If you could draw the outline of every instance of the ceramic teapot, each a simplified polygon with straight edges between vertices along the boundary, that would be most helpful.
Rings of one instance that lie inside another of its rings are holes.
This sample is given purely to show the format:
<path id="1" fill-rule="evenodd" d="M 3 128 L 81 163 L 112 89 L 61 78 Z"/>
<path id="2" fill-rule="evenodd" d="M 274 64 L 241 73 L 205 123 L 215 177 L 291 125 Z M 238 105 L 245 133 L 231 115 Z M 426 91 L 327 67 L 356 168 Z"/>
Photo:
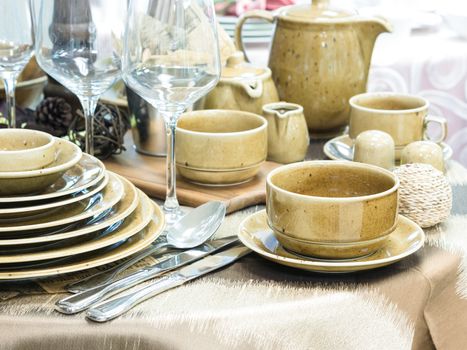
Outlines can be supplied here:
<path id="1" fill-rule="evenodd" d="M 367 79 L 374 43 L 380 33 L 390 31 L 388 23 L 384 19 L 362 17 L 351 11 L 336 10 L 329 6 L 329 0 L 313 0 L 312 4 L 298 5 L 285 7 L 276 12 L 260 11 L 250 11 L 243 15 L 237 23 L 235 38 L 237 48 L 244 51 L 242 40 L 242 27 L 246 20 L 252 18 L 260 18 L 276 24 L 270 51 L 269 66 L 281 100 L 297 103 L 303 106 L 308 127 L 312 136 L 324 137 L 339 133 L 348 124 L 349 114 L 349 98 L 366 90 Z"/>
<path id="2" fill-rule="evenodd" d="M 222 73 L 218 84 L 204 99 L 202 105 L 204 109 L 221 109 L 238 110 L 261 114 L 263 104 L 279 101 L 277 90 L 271 76 L 271 70 L 266 67 L 258 67 L 246 62 L 242 52 L 238 51 L 228 58 L 226 64 L 222 69 Z"/>

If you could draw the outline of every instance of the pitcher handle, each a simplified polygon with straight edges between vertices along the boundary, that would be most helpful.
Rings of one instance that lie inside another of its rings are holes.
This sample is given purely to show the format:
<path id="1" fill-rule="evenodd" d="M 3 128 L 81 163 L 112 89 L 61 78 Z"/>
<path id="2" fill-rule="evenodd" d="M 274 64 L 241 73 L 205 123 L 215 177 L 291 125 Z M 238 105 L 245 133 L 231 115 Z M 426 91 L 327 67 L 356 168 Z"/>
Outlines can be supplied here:
<path id="1" fill-rule="evenodd" d="M 446 139 L 448 130 L 447 129 L 447 121 L 444 117 L 434 116 L 428 115 L 425 119 L 424 123 L 425 131 L 424 139 L 427 140 L 432 141 L 436 143 L 440 143 Z M 440 125 L 441 131 L 441 136 L 436 139 L 432 139 L 427 136 L 426 131 L 429 123 L 435 123 Z"/>
<path id="2" fill-rule="evenodd" d="M 254 10 L 244 13 L 239 19 L 236 25 L 235 30 L 235 44 L 238 50 L 241 50 L 244 54 L 245 60 L 249 62 L 249 60 L 245 50 L 242 38 L 242 29 L 244 24 L 248 19 L 252 18 L 256 18 L 265 20 L 271 23 L 273 23 L 275 17 L 273 13 L 269 11 L 261 10 Z"/>

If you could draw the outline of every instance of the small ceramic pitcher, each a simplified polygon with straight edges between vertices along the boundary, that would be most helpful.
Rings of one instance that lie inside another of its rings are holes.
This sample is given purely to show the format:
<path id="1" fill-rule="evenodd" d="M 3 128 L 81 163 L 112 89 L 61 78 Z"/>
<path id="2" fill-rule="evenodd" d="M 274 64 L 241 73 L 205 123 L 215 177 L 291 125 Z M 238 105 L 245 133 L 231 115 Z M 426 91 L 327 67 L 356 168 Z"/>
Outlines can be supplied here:
<path id="1" fill-rule="evenodd" d="M 306 122 L 303 111 L 303 107 L 297 104 L 281 102 L 270 103 L 263 106 L 263 116 L 268 120 L 268 159 L 280 163 L 290 163 L 304 160 L 308 149 L 309 141 L 309 136 Z"/>

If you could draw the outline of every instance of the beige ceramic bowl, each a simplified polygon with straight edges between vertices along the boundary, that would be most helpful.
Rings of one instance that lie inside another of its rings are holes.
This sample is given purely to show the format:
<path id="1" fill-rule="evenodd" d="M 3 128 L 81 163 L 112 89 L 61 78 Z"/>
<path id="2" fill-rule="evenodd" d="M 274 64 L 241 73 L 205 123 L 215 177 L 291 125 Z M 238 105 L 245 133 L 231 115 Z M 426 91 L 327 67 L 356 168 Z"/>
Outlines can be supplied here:
<path id="1" fill-rule="evenodd" d="M 2 129 L 0 132 L 0 172 L 9 172 L 35 170 L 42 168 L 50 164 L 55 158 L 55 140 L 52 135 L 39 131 L 24 129 Z"/>
<path id="2" fill-rule="evenodd" d="M 272 171 L 267 177 L 267 205 L 268 223 L 278 240 L 284 247 L 301 254 L 330 259 L 353 258 L 370 254 L 383 245 L 388 235 L 395 229 L 397 222 L 399 181 L 393 173 L 379 167 L 362 163 L 333 161 L 310 161 L 283 166 Z"/>
<path id="3" fill-rule="evenodd" d="M 0 172 L 0 196 L 22 194 L 36 193 L 53 183 L 69 169 L 79 162 L 82 156 L 82 152 L 80 148 L 71 142 L 61 139 L 55 137 L 56 158 L 51 164 L 42 169 L 26 171 L 4 172 Z"/>
<path id="4" fill-rule="evenodd" d="M 210 185 L 225 185 L 245 182 L 254 177 L 267 156 L 267 121 L 262 117 L 253 113 L 230 110 L 203 110 L 183 114 L 178 122 L 177 131 L 176 156 L 177 167 L 179 174 L 193 182 Z"/>

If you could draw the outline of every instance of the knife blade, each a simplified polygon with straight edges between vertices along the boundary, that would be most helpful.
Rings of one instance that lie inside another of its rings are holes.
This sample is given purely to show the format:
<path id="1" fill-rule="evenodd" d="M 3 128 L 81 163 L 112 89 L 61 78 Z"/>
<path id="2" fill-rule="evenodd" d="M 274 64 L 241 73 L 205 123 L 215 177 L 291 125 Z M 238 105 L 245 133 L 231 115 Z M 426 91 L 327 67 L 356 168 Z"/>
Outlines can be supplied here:
<path id="1" fill-rule="evenodd" d="M 55 310 L 65 314 L 74 314 L 82 311 L 97 303 L 138 284 L 161 275 L 164 273 L 185 265 L 189 263 L 200 259 L 234 242 L 238 241 L 238 236 L 231 236 L 211 241 L 193 249 L 185 251 L 154 265 L 137 270 L 129 275 L 106 284 L 100 285 L 67 297 L 58 301 L 55 305 Z"/>
<path id="2" fill-rule="evenodd" d="M 141 288 L 135 291 L 99 304 L 88 310 L 85 316 L 89 319 L 96 322 L 105 322 L 113 319 L 125 313 L 138 304 L 161 293 L 218 269 L 232 263 L 251 252 L 250 249 L 242 245 L 241 244 L 216 254 L 208 256 L 200 260 L 182 268 L 167 274 L 159 278 L 149 285 Z"/>

